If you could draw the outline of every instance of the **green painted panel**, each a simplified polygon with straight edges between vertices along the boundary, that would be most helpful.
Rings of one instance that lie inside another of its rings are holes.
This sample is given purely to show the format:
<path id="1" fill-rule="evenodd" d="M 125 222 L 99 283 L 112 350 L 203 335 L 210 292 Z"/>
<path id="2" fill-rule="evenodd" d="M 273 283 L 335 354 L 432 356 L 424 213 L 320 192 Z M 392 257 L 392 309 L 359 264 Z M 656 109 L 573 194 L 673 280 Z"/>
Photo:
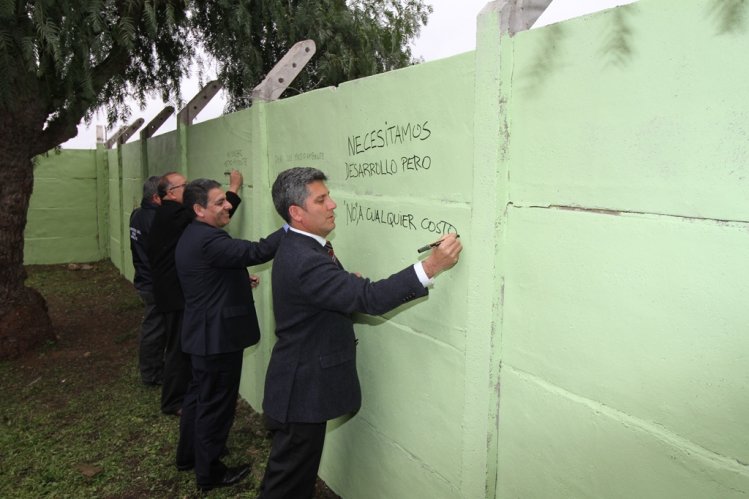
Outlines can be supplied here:
<path id="1" fill-rule="evenodd" d="M 125 225 L 128 224 L 130 214 L 133 210 L 141 205 L 143 193 L 143 180 L 139 178 L 125 178 L 122 183 L 122 190 L 124 217 Z"/>
<path id="2" fill-rule="evenodd" d="M 95 152 L 92 150 L 66 150 L 61 151 L 60 153 L 50 152 L 46 154 L 40 155 L 35 158 L 34 173 L 35 179 L 46 178 L 96 178 L 96 173 Z"/>
<path id="3" fill-rule="evenodd" d="M 134 270 L 130 248 L 129 219 L 133 210 L 141 205 L 143 184 L 142 145 L 140 141 L 121 145 L 122 175 L 121 187 L 122 197 L 121 205 L 122 211 L 121 233 L 119 237 L 123 244 L 121 249 L 122 255 L 122 261 L 119 269 L 124 276 L 131 281 L 134 277 Z"/>
<path id="4" fill-rule="evenodd" d="M 266 119 L 271 182 L 281 170 L 296 166 L 314 166 L 326 172 L 332 197 L 336 202 L 337 227 L 330 237 L 346 269 L 379 280 L 423 258 L 415 250 L 449 232 L 459 232 L 465 244 L 470 246 L 471 198 L 473 183 L 474 56 L 469 54 L 348 83 L 336 89 L 328 88 L 262 106 Z M 360 318 L 356 333 L 360 339 L 359 364 L 364 396 L 362 408 L 351 423 L 364 425 L 372 430 L 354 437 L 345 432 L 347 440 L 327 446 L 323 467 L 326 480 L 344 482 L 338 493 L 354 497 L 455 497 L 463 478 L 465 351 L 469 264 L 464 261 L 455 269 L 438 277 L 429 297 L 407 305 L 381 318 Z M 406 465 L 395 455 L 377 456 L 396 447 L 409 456 Z M 393 474 L 389 461 L 406 466 Z M 409 493 L 418 481 L 419 494 Z M 382 483 L 381 476 L 389 476 L 387 484 Z M 357 467 L 343 466 L 354 461 Z"/>
<path id="5" fill-rule="evenodd" d="M 226 190 L 229 184 L 229 172 L 235 168 L 243 174 L 244 183 L 239 193 L 242 203 L 226 230 L 234 237 L 251 237 L 258 214 L 253 213 L 254 180 L 261 165 L 251 165 L 252 149 L 252 128 L 250 111 L 247 110 L 223 116 L 214 120 L 194 125 L 188 128 L 188 179 L 207 178 L 219 181 Z M 267 204 L 267 210 L 272 209 L 272 201 Z"/>
<path id="6" fill-rule="evenodd" d="M 743 462 L 749 462 L 749 400 L 739 394 L 749 391 L 749 377 L 743 368 L 749 337 L 740 333 L 749 321 L 749 311 L 742 304 L 749 291 L 749 235 L 743 227 L 657 216 L 618 216 L 544 209 L 517 209 L 510 211 L 508 237 L 513 243 L 508 251 L 502 362 L 580 395 L 664 427 L 701 446 Z"/>
<path id="7" fill-rule="evenodd" d="M 75 262 L 90 262 L 99 260 L 98 241 L 92 234 L 82 237 L 70 237 L 26 238 L 24 249 L 24 265 L 41 264 L 53 264 Z"/>
<path id="8" fill-rule="evenodd" d="M 25 245 L 24 260 L 26 264 L 41 263 L 61 263 L 73 261 L 89 261 L 101 259 L 98 240 L 97 191 L 97 172 L 96 157 L 94 151 L 64 150 L 59 153 L 51 153 L 37 157 L 34 169 L 34 189 L 30 200 L 25 231 Z"/>
<path id="9" fill-rule="evenodd" d="M 190 179 L 201 178 L 211 178 L 228 185 L 228 175 L 223 174 L 234 168 L 240 171 L 247 179 L 251 179 L 251 170 L 253 166 L 249 161 L 252 145 L 252 136 L 250 116 L 249 110 L 226 115 L 216 119 L 190 126 L 188 130 L 188 171 Z"/>
<path id="10" fill-rule="evenodd" d="M 383 437 L 376 428 L 369 424 L 365 417 L 358 415 L 340 426 L 337 422 L 329 423 L 320 471 L 320 475 L 332 489 L 343 497 L 355 497 L 359 499 L 404 498 L 429 498 L 450 499 L 460 497 L 457 487 L 433 469 L 414 459 L 408 451 L 390 440 Z"/>
<path id="11" fill-rule="evenodd" d="M 142 176 L 142 162 L 141 158 L 142 152 L 142 146 L 140 141 L 136 141 L 119 146 L 121 150 L 123 169 L 122 176 L 126 179 L 140 179 Z"/>
<path id="12" fill-rule="evenodd" d="M 57 178 L 47 177 L 35 177 L 34 182 L 34 191 L 29 205 L 30 209 L 46 209 L 83 207 L 90 211 L 92 215 L 96 215 L 96 201 L 97 197 L 96 178 L 79 178 L 61 177 Z"/>
<path id="13" fill-rule="evenodd" d="M 500 405 L 501 471 L 499 476 L 497 498 L 572 498 L 581 499 L 618 498 L 667 499 L 743 498 L 749 495 L 749 479 L 742 465 L 731 459 L 693 447 L 654 424 L 646 424 L 608 407 L 557 389 L 527 374 L 511 369 L 503 369 L 502 401 Z"/>
<path id="14" fill-rule="evenodd" d="M 423 258 L 425 254 L 418 255 L 417 249 L 439 238 L 442 230 L 457 231 L 462 234 L 463 244 L 467 244 L 467 233 L 470 223 L 470 211 L 465 205 L 440 205 L 420 202 L 416 199 L 376 196 L 364 196 L 352 197 L 346 192 L 340 195 L 330 194 L 338 202 L 336 229 L 329 238 L 336 247 L 336 253 L 349 271 L 357 272 L 373 280 L 382 279 Z M 460 329 L 467 321 L 465 293 L 455 291 L 468 289 L 468 273 L 461 270 L 463 266 L 438 276 L 428 298 L 399 308 L 395 312 L 384 315 L 397 323 L 405 325 L 423 334 L 462 350 L 464 346 L 465 333 Z"/>
<path id="15" fill-rule="evenodd" d="M 170 171 L 179 171 L 180 151 L 179 153 L 178 135 L 176 131 L 172 131 L 167 133 L 150 138 L 147 142 L 148 168 L 150 175 L 162 175 Z"/>
<path id="16" fill-rule="evenodd" d="M 352 193 L 414 197 L 414 186 L 419 186 L 418 198 L 441 203 L 468 200 L 472 182 L 473 108 L 474 71 L 472 53 L 460 56 L 347 83 L 336 89 L 328 88 L 278 102 L 268 109 L 269 158 L 273 178 L 279 171 L 295 166 L 313 166 L 326 171 L 332 192 L 344 191 Z"/>
<path id="17" fill-rule="evenodd" d="M 268 150 L 272 179 L 281 170 L 295 166 L 315 166 L 326 172 L 331 195 L 337 202 L 337 227 L 331 238 L 346 268 L 374 278 L 383 278 L 418 260 L 416 249 L 437 239 L 443 232 L 459 232 L 465 240 L 469 239 L 470 206 L 465 204 L 472 182 L 473 72 L 470 54 L 345 84 L 338 89 L 325 89 L 275 103 L 267 108 L 269 145 Z M 449 300 L 455 300 L 467 286 L 467 273 L 458 270 L 439 277 L 428 304 L 415 307 L 408 325 L 429 334 L 441 335 L 441 340 L 462 348 L 463 334 L 459 329 L 436 327 L 437 323 L 465 324 L 465 307 L 445 307 Z M 400 165 L 391 175 L 367 174 L 347 177 L 347 162 L 370 160 L 386 156 Z M 410 162 L 404 169 L 401 159 L 416 156 L 433 161 L 427 169 Z M 452 78 L 443 78 L 439 86 L 431 85 L 437 74 L 449 73 Z"/>
<path id="18" fill-rule="evenodd" d="M 117 268 L 122 270 L 122 245 L 121 245 L 123 230 L 120 188 L 120 182 L 121 168 L 119 160 L 119 155 L 117 149 L 111 149 L 107 151 L 107 156 L 109 168 L 109 241 L 110 257 Z"/>
<path id="19" fill-rule="evenodd" d="M 713 0 L 680 1 L 643 1 L 592 16 L 519 34 L 510 40 L 515 62 L 512 80 L 510 157 L 512 162 L 511 199 L 516 205 L 568 205 L 733 220 L 749 220 L 749 203 L 745 202 L 749 183 L 749 151 L 743 145 L 749 132 L 747 71 L 735 59 L 749 50 L 749 39 L 744 32 L 734 34 L 720 32 L 721 14 Z"/>
<path id="20" fill-rule="evenodd" d="M 26 239 L 55 237 L 63 239 L 67 237 L 75 238 L 96 237 L 97 231 L 97 217 L 91 206 L 84 207 L 73 207 L 69 208 L 63 207 L 43 209 L 37 208 L 29 208 L 29 222 L 24 233 Z"/>
<path id="21" fill-rule="evenodd" d="M 122 255 L 120 249 L 120 238 L 110 237 L 109 244 L 112 249 L 110 256 L 110 258 L 117 269 L 122 269 Z"/>
<path id="22" fill-rule="evenodd" d="M 415 461 L 421 462 L 450 483 L 459 484 L 462 478 L 461 454 L 454 451 L 461 448 L 463 437 L 462 423 L 464 407 L 454 401 L 463 399 L 464 375 L 464 352 L 409 329 L 397 326 L 392 320 L 370 319 L 357 326 L 358 348 L 358 368 L 361 381 L 363 397 L 362 409 L 358 414 L 381 433 L 380 438 L 389 440 L 409 453 Z"/>
<path id="23" fill-rule="evenodd" d="M 470 202 L 473 179 L 474 55 L 470 53 L 343 84 L 339 90 L 337 126 L 346 136 L 333 135 L 335 148 L 329 171 L 332 185 L 360 194 L 383 193 L 394 196 L 412 196 L 441 203 L 456 202 Z"/>

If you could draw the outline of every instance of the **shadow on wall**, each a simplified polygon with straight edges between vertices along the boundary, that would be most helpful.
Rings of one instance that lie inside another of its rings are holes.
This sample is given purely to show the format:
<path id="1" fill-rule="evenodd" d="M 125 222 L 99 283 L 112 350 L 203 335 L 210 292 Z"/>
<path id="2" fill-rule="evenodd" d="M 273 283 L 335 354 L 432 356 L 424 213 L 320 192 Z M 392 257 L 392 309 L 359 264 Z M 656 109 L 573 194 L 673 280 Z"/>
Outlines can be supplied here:
<path id="1" fill-rule="evenodd" d="M 746 28 L 746 14 L 749 3 L 745 0 L 713 0 L 709 14 L 715 24 L 719 35 L 725 34 L 741 32 Z"/>
<path id="2" fill-rule="evenodd" d="M 604 42 L 600 52 L 606 65 L 615 66 L 622 68 L 628 66 L 632 59 L 634 52 L 633 46 L 634 34 L 632 19 L 637 12 L 636 5 L 628 8 L 621 8 L 615 9 L 611 17 L 611 22 L 607 31 L 604 35 Z"/>
<path id="3" fill-rule="evenodd" d="M 555 72 L 563 68 L 566 54 L 565 41 L 568 30 L 562 22 L 545 27 L 541 37 L 535 59 L 519 77 L 521 91 L 529 95 L 536 95 L 542 91 Z M 601 38 L 599 53 L 603 65 L 623 69 L 632 63 L 635 52 L 636 23 L 635 18 L 638 11 L 637 3 L 613 9 Z M 747 27 L 747 9 L 749 9 L 749 0 L 711 0 L 706 17 L 714 24 L 718 35 L 723 35 L 744 32 Z"/>
<path id="4" fill-rule="evenodd" d="M 565 53 L 565 41 L 568 31 L 563 22 L 543 28 L 544 32 L 540 39 L 537 55 L 527 70 L 520 75 L 521 87 L 523 92 L 532 95 L 536 94 L 543 90 L 545 83 L 549 81 L 554 72 L 564 67 Z M 612 66 L 623 68 L 631 63 L 634 53 L 635 24 L 633 20 L 638 10 L 636 4 L 631 4 L 625 7 L 616 8 L 609 17 L 610 21 L 601 37 L 599 52 L 603 66 Z"/>

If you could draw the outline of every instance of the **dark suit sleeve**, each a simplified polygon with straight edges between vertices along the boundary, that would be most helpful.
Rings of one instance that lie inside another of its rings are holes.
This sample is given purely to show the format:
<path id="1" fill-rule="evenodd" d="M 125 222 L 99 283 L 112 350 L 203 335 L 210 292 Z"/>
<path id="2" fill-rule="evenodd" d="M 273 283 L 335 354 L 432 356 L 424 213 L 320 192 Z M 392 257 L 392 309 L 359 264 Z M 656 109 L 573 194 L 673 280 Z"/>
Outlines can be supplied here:
<path id="1" fill-rule="evenodd" d="M 216 232 L 215 236 L 206 240 L 203 247 L 203 253 L 211 266 L 219 268 L 234 268 L 240 266 L 251 266 L 267 262 L 273 258 L 280 242 L 285 234 L 284 229 L 279 229 L 265 238 L 255 242 L 238 239 L 234 239 L 222 230 Z"/>
<path id="2" fill-rule="evenodd" d="M 361 312 L 373 315 L 383 314 L 413 299 L 427 295 L 428 291 L 420 282 L 415 270 L 410 266 L 385 279 L 374 281 L 356 276 L 341 269 L 324 254 L 316 254 L 301 266 L 300 283 L 301 292 L 315 305 L 321 308 L 349 314 L 355 312 Z"/>
<path id="3" fill-rule="evenodd" d="M 229 212 L 229 216 L 232 217 L 235 212 L 242 201 L 240 197 L 235 193 L 227 190 L 226 194 L 226 198 L 232 206 L 232 208 Z"/>

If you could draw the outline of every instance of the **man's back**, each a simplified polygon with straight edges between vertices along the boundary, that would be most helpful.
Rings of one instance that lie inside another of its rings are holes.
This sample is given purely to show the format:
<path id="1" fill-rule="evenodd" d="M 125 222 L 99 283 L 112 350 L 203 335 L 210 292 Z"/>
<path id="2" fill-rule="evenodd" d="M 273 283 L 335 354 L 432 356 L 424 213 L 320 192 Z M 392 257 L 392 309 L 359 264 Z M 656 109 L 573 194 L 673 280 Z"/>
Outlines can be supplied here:
<path id="1" fill-rule="evenodd" d="M 148 255 L 148 240 L 155 214 L 156 206 L 144 201 L 140 208 L 136 208 L 131 214 L 129 225 L 130 227 L 130 243 L 132 259 L 135 272 L 134 279 L 134 285 L 138 290 L 152 292 L 152 275 Z"/>
<path id="2" fill-rule="evenodd" d="M 334 418 L 358 409 L 362 401 L 356 369 L 356 344 L 351 313 L 381 314 L 417 297 L 428 294 L 413 269 L 409 267 L 384 280 L 373 282 L 342 270 L 331 258 L 325 248 L 311 237 L 290 231 L 280 245 L 274 261 L 272 274 L 273 302 L 277 337 L 267 374 L 264 410 L 277 421 L 318 422 Z"/>
<path id="3" fill-rule="evenodd" d="M 157 306 L 162 312 L 169 312 L 183 309 L 184 301 L 174 261 L 174 253 L 178 241 L 185 228 L 192 220 L 192 215 L 181 203 L 165 200 L 156 211 L 149 239 L 148 255 L 151 265 L 155 298 Z"/>
<path id="4" fill-rule="evenodd" d="M 175 262 L 185 299 L 185 305 L 182 329 L 182 350 L 197 355 L 206 355 L 241 350 L 259 341 L 259 330 L 247 266 L 263 263 L 273 258 L 279 241 L 282 237 L 282 232 L 278 231 L 267 238 L 254 242 L 231 238 L 224 230 L 196 221 L 185 229 L 176 247 Z"/>

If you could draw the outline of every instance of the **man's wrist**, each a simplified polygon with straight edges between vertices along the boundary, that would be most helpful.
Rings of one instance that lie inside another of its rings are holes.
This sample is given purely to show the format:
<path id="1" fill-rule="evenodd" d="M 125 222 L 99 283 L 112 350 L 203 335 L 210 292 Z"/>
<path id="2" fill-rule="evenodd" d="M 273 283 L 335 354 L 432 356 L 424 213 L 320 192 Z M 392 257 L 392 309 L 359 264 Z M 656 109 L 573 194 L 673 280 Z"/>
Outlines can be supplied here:
<path id="1" fill-rule="evenodd" d="M 427 287 L 433 284 L 433 279 L 430 278 L 425 271 L 424 262 L 421 261 L 414 264 L 414 269 L 421 284 L 425 287 Z"/>
<path id="2" fill-rule="evenodd" d="M 422 261 L 423 270 L 428 278 L 431 279 L 435 276 L 437 272 L 432 263 L 429 259 L 425 259 L 427 260 Z"/>

